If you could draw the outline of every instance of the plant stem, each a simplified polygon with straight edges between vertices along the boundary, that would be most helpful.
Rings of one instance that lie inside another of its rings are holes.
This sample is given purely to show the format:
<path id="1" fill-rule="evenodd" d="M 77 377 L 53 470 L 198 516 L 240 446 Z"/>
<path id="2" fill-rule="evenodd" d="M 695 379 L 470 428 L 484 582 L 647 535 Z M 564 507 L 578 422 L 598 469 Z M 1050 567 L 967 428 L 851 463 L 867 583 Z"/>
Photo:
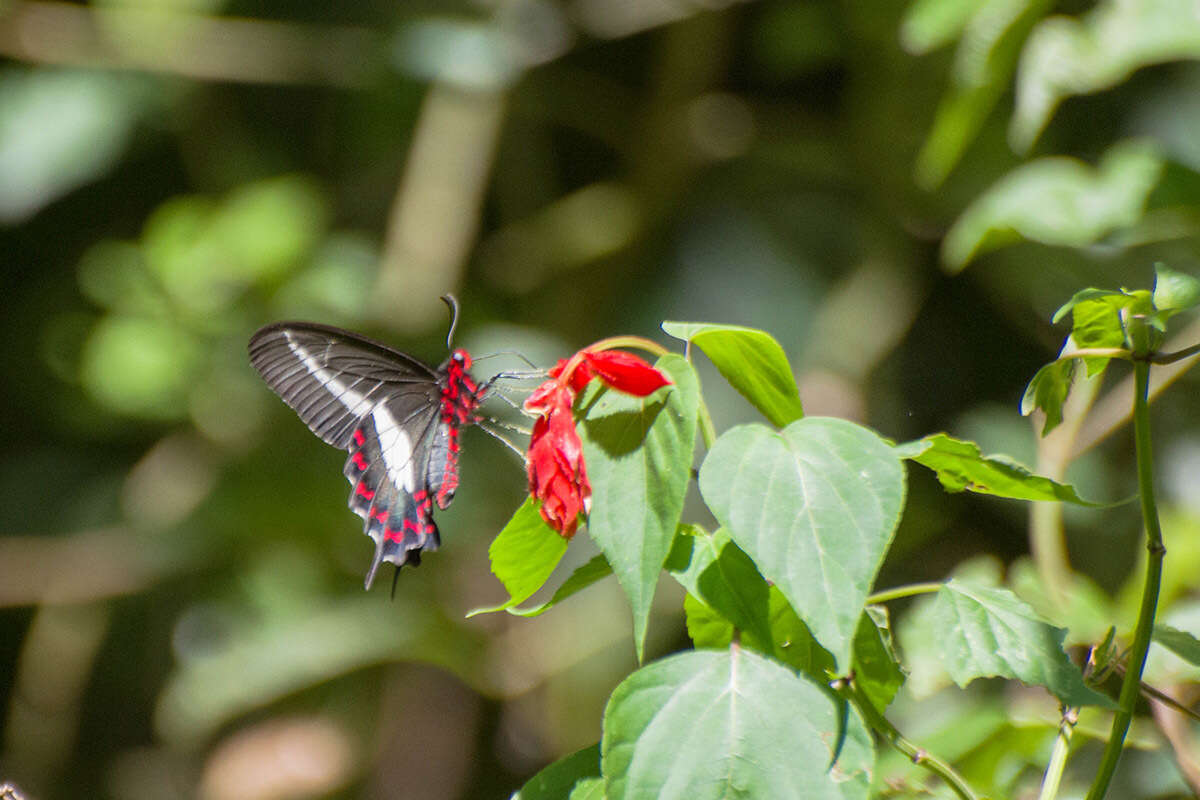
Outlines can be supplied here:
<path id="1" fill-rule="evenodd" d="M 1062 710 L 1062 718 L 1044 778 L 1038 800 L 1055 800 L 1060 784 L 1069 751 L 1070 740 L 1079 715 L 1076 709 L 1067 707 Z"/>
<path id="2" fill-rule="evenodd" d="M 1138 359 L 1134 364 L 1135 389 L 1134 406 L 1135 439 L 1140 502 L 1147 539 L 1148 552 L 1145 581 L 1137 625 L 1118 701 L 1119 709 L 1115 714 L 1111 733 L 1104 752 L 1099 770 L 1087 796 L 1087 800 L 1100 800 L 1104 797 L 1120 757 L 1139 693 L 1141 680 L 1153 628 L 1162 573 L 1163 557 L 1165 553 L 1153 490 L 1153 469 L 1148 404 L 1148 393 L 1150 362 Z"/>
<path id="3" fill-rule="evenodd" d="M 928 582 L 902 586 L 877 592 L 867 598 L 867 604 L 879 604 L 906 597 L 937 592 L 945 584 L 941 582 Z"/>
<path id="4" fill-rule="evenodd" d="M 851 681 L 841 686 L 840 690 L 843 696 L 856 707 L 868 725 L 893 747 L 906 756 L 915 764 L 924 768 L 937 775 L 963 800 L 980 800 L 962 777 L 958 775 L 950 765 L 904 738 L 897 728 L 880 713 L 859 686 Z"/>

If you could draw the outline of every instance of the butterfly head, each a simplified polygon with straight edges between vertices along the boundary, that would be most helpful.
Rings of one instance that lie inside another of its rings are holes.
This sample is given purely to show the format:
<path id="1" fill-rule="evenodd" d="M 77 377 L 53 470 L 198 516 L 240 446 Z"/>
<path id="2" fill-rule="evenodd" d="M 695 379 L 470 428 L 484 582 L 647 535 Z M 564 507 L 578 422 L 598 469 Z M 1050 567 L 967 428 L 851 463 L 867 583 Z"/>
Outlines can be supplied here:
<path id="1" fill-rule="evenodd" d="M 459 348 L 453 351 L 450 357 L 450 361 L 455 367 L 464 371 L 469 370 L 472 365 L 472 358 L 465 349 Z"/>

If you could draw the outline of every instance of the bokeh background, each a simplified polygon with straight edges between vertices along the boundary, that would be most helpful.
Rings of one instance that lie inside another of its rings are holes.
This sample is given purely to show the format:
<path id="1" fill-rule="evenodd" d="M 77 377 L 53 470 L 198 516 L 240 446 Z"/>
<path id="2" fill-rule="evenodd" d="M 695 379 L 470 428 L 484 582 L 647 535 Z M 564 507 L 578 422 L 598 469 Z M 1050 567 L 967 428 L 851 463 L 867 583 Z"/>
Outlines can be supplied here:
<path id="1" fill-rule="evenodd" d="M 440 517 L 444 548 L 401 576 L 392 603 L 382 585 L 361 591 L 371 546 L 347 507 L 341 455 L 317 441 L 249 369 L 244 344 L 259 324 L 292 317 L 367 331 L 434 363 L 445 357 L 445 291 L 462 299 L 458 341 L 477 354 L 515 349 L 543 366 L 602 336 L 629 333 L 659 338 L 662 319 L 738 322 L 770 330 L 789 352 L 808 412 L 857 418 L 898 441 L 943 429 L 1052 472 L 1066 463 L 1085 496 L 1114 501 L 1135 491 L 1120 374 L 1107 383 L 1075 446 L 1081 457 L 1038 451 L 1033 425 L 1017 413 L 1025 382 L 1062 344 L 1048 317 L 1080 287 L 1149 287 L 1155 261 L 1200 272 L 1200 11 L 1188 0 L 917 0 L 913 3 L 822 0 L 544 0 L 277 2 L 270 0 L 0 0 L 0 726 L 0 774 L 34 798 L 281 800 L 288 798 L 503 798 L 553 758 L 597 741 L 606 696 L 635 665 L 628 608 L 611 578 L 536 620 L 463 614 L 505 596 L 488 569 L 486 547 L 523 498 L 522 464 L 480 431 L 468 432 L 457 503 Z M 918 666 L 893 716 L 911 737 L 954 759 L 998 796 L 1031 797 L 1057 720 L 1014 713 L 1023 700 L 994 685 L 946 692 L 929 668 Z M 941 578 L 969 558 L 971 569 L 1028 575 L 1032 549 L 1051 567 L 1063 558 L 1032 545 L 1027 507 L 944 493 L 928 475 L 911 473 L 908 510 L 879 586 Z M 1196 380 L 1186 374 L 1154 407 L 1168 525 L 1167 616 L 1196 632 L 1200 554 Z M 1068 556 L 1115 621 L 1131 607 L 1126 581 L 1139 557 L 1135 506 L 1066 514 Z M 1125 798 L 1188 796 L 1175 761 L 1199 756 L 1183 723 L 1175 753 L 1149 728 L 1112 793 Z M 664 582 L 650 631 L 649 657 L 687 647 L 678 589 Z M 702 378 L 719 429 L 756 416 L 703 362 Z M 563 570 L 595 553 L 579 535 Z M 879 793 L 905 798 L 905 777 Z M 1178 666 L 1160 681 L 1195 680 Z M 1098 641 L 1104 627 L 1072 630 Z"/>

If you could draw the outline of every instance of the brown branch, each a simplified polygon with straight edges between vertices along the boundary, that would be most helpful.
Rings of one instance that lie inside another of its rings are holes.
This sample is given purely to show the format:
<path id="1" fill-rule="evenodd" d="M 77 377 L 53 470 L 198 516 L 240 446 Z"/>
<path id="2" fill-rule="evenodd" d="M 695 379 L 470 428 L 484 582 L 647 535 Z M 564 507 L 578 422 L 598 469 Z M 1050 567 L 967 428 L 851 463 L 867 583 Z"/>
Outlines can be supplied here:
<path id="1" fill-rule="evenodd" d="M 286 22 L 206 16 L 177 12 L 148 11 L 135 7 L 103 8 L 56 2 L 15 2 L 0 17 L 0 55 L 29 63 L 142 71 L 183 76 L 194 80 L 262 84 L 317 84 L 350 88 L 364 86 L 384 64 L 385 38 L 368 29 L 345 26 L 323 26 Z"/>

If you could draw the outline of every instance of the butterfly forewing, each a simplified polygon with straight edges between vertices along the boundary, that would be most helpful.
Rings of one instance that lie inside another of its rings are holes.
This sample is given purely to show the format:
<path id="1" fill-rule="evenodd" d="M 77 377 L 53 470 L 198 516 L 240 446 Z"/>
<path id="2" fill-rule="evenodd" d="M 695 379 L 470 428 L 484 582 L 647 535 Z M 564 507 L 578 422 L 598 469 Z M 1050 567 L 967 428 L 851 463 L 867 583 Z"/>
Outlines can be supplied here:
<path id="1" fill-rule="evenodd" d="M 360 418 L 371 411 L 381 400 L 401 391 L 416 392 L 437 402 L 438 394 L 435 370 L 415 359 L 377 342 L 340 329 L 308 323 L 280 323 L 262 328 L 250 341 L 250 360 L 269 385 L 321 439 L 336 447 L 348 448 L 351 434 Z"/>
<path id="2" fill-rule="evenodd" d="M 267 382 L 321 439 L 350 453 L 343 470 L 351 485 L 350 508 L 364 520 L 364 531 L 375 541 L 375 554 L 365 582 L 369 588 L 380 563 L 416 564 L 422 549 L 435 550 L 440 543 L 432 506 L 447 507 L 457 486 L 458 428 L 474 421 L 477 386 L 468 373 L 469 357 L 459 350 L 438 370 L 386 346 L 344 330 L 307 323 L 280 323 L 261 329 L 250 341 L 250 358 Z"/>

